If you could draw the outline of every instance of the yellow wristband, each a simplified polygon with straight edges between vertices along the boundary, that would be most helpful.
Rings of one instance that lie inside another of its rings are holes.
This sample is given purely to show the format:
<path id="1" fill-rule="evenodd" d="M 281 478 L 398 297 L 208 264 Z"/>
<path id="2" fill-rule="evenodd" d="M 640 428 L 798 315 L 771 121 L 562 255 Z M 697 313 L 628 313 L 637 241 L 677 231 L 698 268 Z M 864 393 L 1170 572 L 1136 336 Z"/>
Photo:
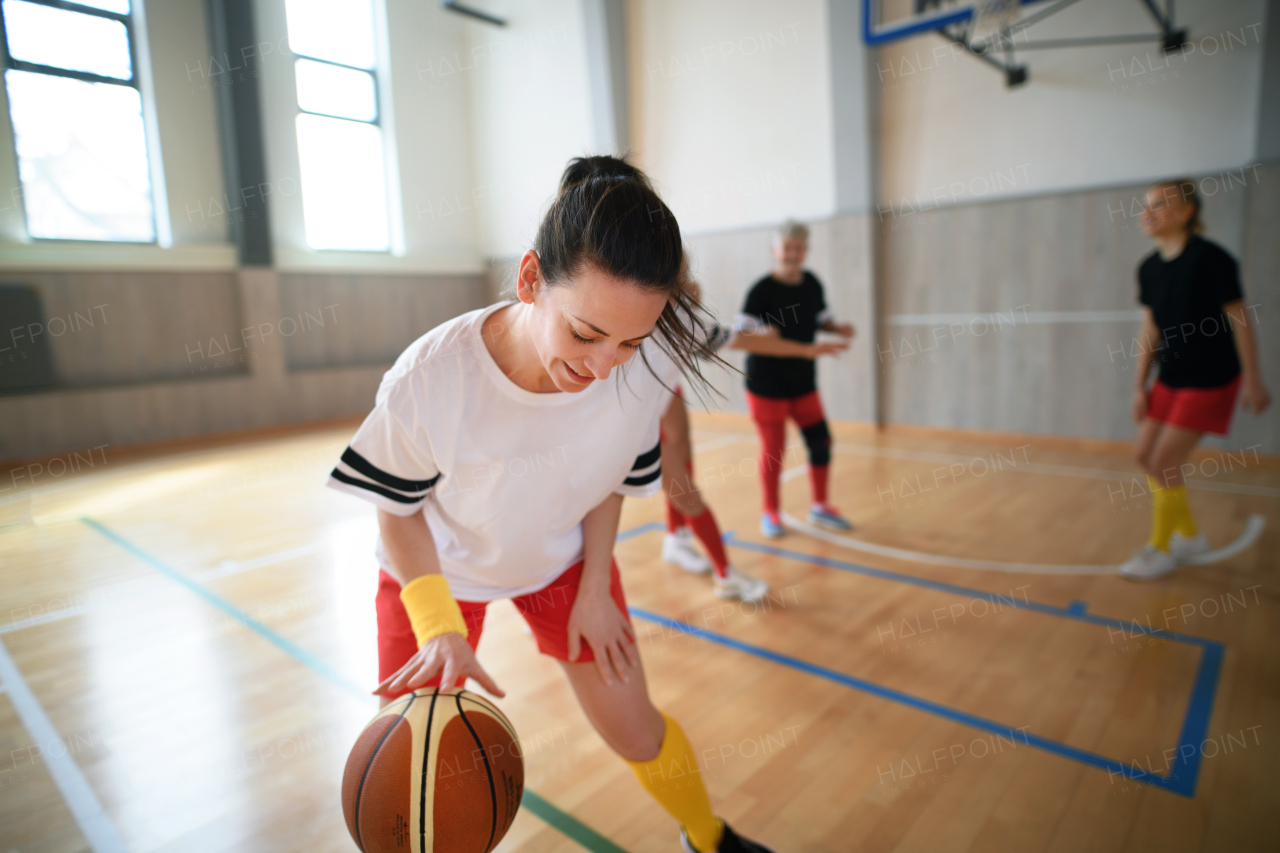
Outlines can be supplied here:
<path id="1" fill-rule="evenodd" d="M 402 588 L 400 596 L 410 620 L 419 648 L 432 638 L 448 633 L 459 633 L 466 639 L 468 632 L 465 621 L 459 606 L 452 596 L 447 581 L 442 575 L 433 574 L 418 577 Z"/>

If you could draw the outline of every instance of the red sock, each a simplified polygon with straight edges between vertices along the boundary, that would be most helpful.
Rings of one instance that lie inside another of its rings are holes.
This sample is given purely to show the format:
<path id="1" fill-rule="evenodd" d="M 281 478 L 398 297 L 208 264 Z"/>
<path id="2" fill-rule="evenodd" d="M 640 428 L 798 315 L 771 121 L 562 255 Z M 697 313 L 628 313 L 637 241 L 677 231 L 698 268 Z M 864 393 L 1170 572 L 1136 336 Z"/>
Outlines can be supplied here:
<path id="1" fill-rule="evenodd" d="M 760 434 L 762 445 L 760 460 L 760 471 L 765 511 L 777 515 L 779 510 L 779 481 L 785 449 L 785 421 L 771 422 L 761 422 L 757 421 L 756 425 Z"/>
<path id="2" fill-rule="evenodd" d="M 666 501 L 667 521 L 667 527 L 668 533 L 673 533 L 680 528 L 686 526 L 687 520 L 685 516 L 677 509 L 671 500 L 667 497 Z"/>
<path id="3" fill-rule="evenodd" d="M 827 503 L 829 466 L 811 466 L 810 471 L 811 490 L 813 503 L 825 507 Z"/>
<path id="4" fill-rule="evenodd" d="M 688 517 L 690 526 L 712 560 L 716 576 L 723 579 L 726 575 L 726 570 L 728 562 L 720 531 L 712 512 L 708 508 L 701 515 Z"/>

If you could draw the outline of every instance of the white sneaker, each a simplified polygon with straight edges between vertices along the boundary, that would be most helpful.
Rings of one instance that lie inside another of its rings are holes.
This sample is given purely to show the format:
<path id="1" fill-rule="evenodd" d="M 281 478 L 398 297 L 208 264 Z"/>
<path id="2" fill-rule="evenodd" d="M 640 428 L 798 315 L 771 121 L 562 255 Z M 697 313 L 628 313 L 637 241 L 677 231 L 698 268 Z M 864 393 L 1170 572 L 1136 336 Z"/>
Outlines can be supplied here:
<path id="1" fill-rule="evenodd" d="M 667 533 L 664 537 L 661 556 L 664 561 L 675 565 L 690 574 L 703 575 L 711 571 L 711 562 L 695 549 L 693 532 L 687 527 L 677 528 L 676 534 Z"/>
<path id="2" fill-rule="evenodd" d="M 1120 575 L 1127 579 L 1140 581 L 1153 580 L 1174 571 L 1178 564 L 1176 558 L 1170 553 L 1159 549 L 1148 543 L 1132 557 L 1120 567 Z"/>
<path id="3" fill-rule="evenodd" d="M 717 597 L 726 598 L 735 598 L 744 602 L 753 603 L 758 602 L 766 597 L 770 588 L 767 582 L 753 577 L 729 565 L 726 570 L 726 577 L 722 579 L 718 577 L 714 578 L 715 593 Z"/>
<path id="4" fill-rule="evenodd" d="M 1202 531 L 1193 537 L 1187 537 L 1174 531 L 1169 544 L 1169 551 L 1175 559 L 1181 562 L 1198 556 L 1207 553 L 1212 550 L 1212 546 L 1206 535 Z"/>

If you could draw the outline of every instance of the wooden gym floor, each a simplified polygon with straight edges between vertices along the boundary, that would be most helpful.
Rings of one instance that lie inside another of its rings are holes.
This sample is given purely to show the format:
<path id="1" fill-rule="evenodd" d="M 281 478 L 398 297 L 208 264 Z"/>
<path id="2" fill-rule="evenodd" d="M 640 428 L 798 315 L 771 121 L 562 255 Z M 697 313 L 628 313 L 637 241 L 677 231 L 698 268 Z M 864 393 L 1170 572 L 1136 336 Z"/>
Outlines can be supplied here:
<path id="1" fill-rule="evenodd" d="M 754 435 L 745 417 L 695 415 L 695 460 L 706 496 L 731 540 L 732 561 L 772 583 L 775 595 L 760 607 L 718 601 L 707 582 L 659 562 L 661 500 L 627 502 L 617 552 L 655 702 L 681 721 L 699 752 L 717 811 L 740 829 L 789 853 L 804 851 L 1259 851 L 1280 849 L 1280 668 L 1280 615 L 1276 592 L 1280 547 L 1280 469 L 1265 458 L 1207 452 L 1197 458 L 1191 505 L 1216 546 L 1236 541 L 1255 514 L 1267 525 L 1255 542 L 1223 561 L 1140 586 L 1104 573 L 1144 541 L 1148 511 L 1140 480 L 1119 448 L 1041 439 L 837 426 L 832 499 L 859 525 L 850 542 L 793 531 L 775 544 L 759 537 Z M 347 748 L 375 708 L 373 509 L 321 484 L 355 427 L 126 456 L 36 471 L 0 492 L 0 851 L 352 851 L 340 811 L 338 789 Z M 509 696 L 501 703 L 524 740 L 529 798 L 501 851 L 676 851 L 676 829 L 587 725 L 554 663 L 539 656 L 512 606 L 493 605 L 479 654 Z M 808 488 L 797 443 L 783 497 L 792 515 L 803 516 Z"/>

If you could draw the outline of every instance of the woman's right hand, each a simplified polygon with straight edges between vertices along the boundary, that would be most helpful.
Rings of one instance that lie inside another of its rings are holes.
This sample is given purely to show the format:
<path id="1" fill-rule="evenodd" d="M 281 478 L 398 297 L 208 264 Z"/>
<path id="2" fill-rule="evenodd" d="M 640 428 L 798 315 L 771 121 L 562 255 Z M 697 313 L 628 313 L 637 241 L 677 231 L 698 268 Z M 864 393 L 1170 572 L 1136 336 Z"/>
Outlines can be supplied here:
<path id="1" fill-rule="evenodd" d="M 1135 423 L 1141 423 L 1146 416 L 1149 407 L 1148 392 L 1144 387 L 1139 387 L 1134 390 L 1132 405 L 1132 415 Z"/>
<path id="2" fill-rule="evenodd" d="M 395 694 L 420 687 L 442 672 L 441 690 L 451 689 L 455 684 L 464 685 L 468 677 L 474 678 L 485 690 L 498 697 L 504 697 L 505 693 L 479 664 L 466 638 L 458 633 L 446 633 L 428 640 L 409 661 L 395 673 L 380 684 L 372 693 L 380 695 Z"/>
<path id="3" fill-rule="evenodd" d="M 848 341 L 842 342 L 828 342 L 814 343 L 809 345 L 809 358 L 816 359 L 821 356 L 829 354 L 835 354 L 848 350 L 850 345 Z"/>

